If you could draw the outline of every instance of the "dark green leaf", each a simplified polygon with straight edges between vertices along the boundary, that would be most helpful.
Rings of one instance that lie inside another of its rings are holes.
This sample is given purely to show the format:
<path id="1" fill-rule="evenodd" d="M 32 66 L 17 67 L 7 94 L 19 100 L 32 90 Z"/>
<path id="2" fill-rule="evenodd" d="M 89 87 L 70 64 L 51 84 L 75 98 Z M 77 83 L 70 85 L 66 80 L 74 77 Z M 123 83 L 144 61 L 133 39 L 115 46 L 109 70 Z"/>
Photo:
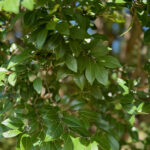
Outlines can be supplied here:
<path id="1" fill-rule="evenodd" d="M 83 90 L 85 83 L 85 79 L 84 75 L 76 75 L 75 77 L 74 75 L 74 80 L 78 87 L 82 90 Z"/>
<path id="2" fill-rule="evenodd" d="M 33 83 L 33 86 L 37 93 L 40 94 L 42 89 L 42 82 L 40 78 L 36 78 Z"/>
<path id="3" fill-rule="evenodd" d="M 38 48 L 41 49 L 47 37 L 48 31 L 49 30 L 43 29 L 39 31 L 37 35 L 37 38 L 36 43 Z"/>
<path id="4" fill-rule="evenodd" d="M 81 46 L 80 46 L 79 42 L 74 40 L 75 41 L 71 41 L 69 44 L 70 47 L 72 51 L 75 55 L 76 56 L 78 57 L 79 55 L 82 50 Z"/>
<path id="5" fill-rule="evenodd" d="M 105 68 L 100 66 L 101 65 L 96 64 L 95 67 L 95 75 L 98 82 L 104 85 L 106 85 L 108 80 L 108 72 Z"/>
<path id="6" fill-rule="evenodd" d="M 86 70 L 85 75 L 90 84 L 92 85 L 95 79 L 95 68 L 96 70 L 95 65 L 92 61 L 89 61 L 87 67 L 86 65 Z"/>
<path id="7" fill-rule="evenodd" d="M 69 69 L 75 72 L 77 72 L 77 62 L 75 58 L 71 55 L 68 55 L 65 61 L 66 64 Z"/>
<path id="8" fill-rule="evenodd" d="M 58 32 L 64 35 L 69 35 L 70 34 L 69 27 L 68 23 L 64 22 L 62 22 L 57 24 L 56 25 L 56 30 L 58 30 Z"/>
<path id="9" fill-rule="evenodd" d="M 29 51 L 27 50 L 23 51 L 21 54 L 14 56 L 12 56 L 10 60 L 7 68 L 9 69 L 22 62 L 23 62 L 30 57 Z"/>
<path id="10" fill-rule="evenodd" d="M 55 30 L 56 24 L 54 21 L 50 21 L 46 26 L 46 29 L 49 30 Z"/>

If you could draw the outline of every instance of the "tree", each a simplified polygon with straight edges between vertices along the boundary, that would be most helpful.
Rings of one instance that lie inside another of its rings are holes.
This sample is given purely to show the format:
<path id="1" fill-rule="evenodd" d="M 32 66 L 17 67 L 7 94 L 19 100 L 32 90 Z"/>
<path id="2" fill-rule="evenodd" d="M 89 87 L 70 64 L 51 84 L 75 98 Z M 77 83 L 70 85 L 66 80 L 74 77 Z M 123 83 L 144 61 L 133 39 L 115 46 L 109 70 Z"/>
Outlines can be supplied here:
<path id="1" fill-rule="evenodd" d="M 128 149 L 136 150 L 141 149 L 149 150 L 150 132 L 148 128 L 149 123 L 146 119 L 149 113 L 150 104 L 149 97 L 149 86 L 150 80 L 149 76 L 150 70 L 149 53 L 147 49 L 147 55 L 142 55 L 143 51 L 143 47 L 149 49 L 150 37 L 149 21 L 150 5 L 150 1 L 108 0 L 34 0 L 0 0 L 0 7 L 0 89 L 0 139 L 17 137 L 16 150 L 110 150 L 116 150 L 123 149 L 126 145 Z M 123 41 L 126 45 L 123 52 L 125 59 L 120 59 L 120 63 L 116 57 L 121 58 L 119 55 L 113 55 L 111 45 L 118 34 L 109 32 L 109 26 L 115 22 L 120 25 L 119 37 L 124 37 Z M 102 21 L 103 27 L 102 30 L 95 20 Z M 124 19 L 127 13 L 131 18 L 131 22 Z M 143 138 L 139 138 L 141 132 L 147 135 Z M 126 20 L 129 25 L 124 32 Z M 125 37 L 130 34 L 130 38 Z M 143 32 L 142 28 L 147 30 Z"/>

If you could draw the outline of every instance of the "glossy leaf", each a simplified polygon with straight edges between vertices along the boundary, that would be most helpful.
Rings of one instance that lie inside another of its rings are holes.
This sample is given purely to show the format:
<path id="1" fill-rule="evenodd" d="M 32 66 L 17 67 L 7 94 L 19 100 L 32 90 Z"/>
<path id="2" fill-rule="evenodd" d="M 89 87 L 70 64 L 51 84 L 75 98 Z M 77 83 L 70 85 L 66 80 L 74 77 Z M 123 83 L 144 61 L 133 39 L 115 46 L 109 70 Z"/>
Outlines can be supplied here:
<path id="1" fill-rule="evenodd" d="M 15 137 L 21 133 L 21 131 L 17 130 L 11 130 L 7 131 L 3 133 L 3 137 L 8 138 L 10 138 Z"/>

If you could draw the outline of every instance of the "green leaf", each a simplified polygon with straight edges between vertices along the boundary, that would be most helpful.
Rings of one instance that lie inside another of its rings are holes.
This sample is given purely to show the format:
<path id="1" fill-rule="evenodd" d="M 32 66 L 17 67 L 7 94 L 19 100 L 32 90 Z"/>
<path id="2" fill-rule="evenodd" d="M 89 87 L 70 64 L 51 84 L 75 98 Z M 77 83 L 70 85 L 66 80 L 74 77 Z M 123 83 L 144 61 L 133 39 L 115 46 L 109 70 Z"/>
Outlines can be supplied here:
<path id="1" fill-rule="evenodd" d="M 129 122 L 133 127 L 135 120 L 135 115 L 132 115 L 129 120 Z"/>
<path id="2" fill-rule="evenodd" d="M 70 34 L 73 39 L 78 39 L 82 40 L 89 37 L 86 31 L 86 30 L 80 28 L 74 27 L 73 29 L 72 27 Z"/>
<path id="3" fill-rule="evenodd" d="M 71 138 L 74 146 L 74 150 L 85 150 L 85 146 L 82 144 L 80 142 L 79 138 Z"/>
<path id="4" fill-rule="evenodd" d="M 102 40 L 98 41 L 98 43 L 92 48 L 91 53 L 94 57 L 99 58 L 99 57 L 107 55 L 108 51 L 108 48 L 107 47 L 103 45 L 102 41 L 100 41 Z"/>
<path id="5" fill-rule="evenodd" d="M 43 143 L 40 150 L 57 150 L 56 145 L 55 147 L 55 143 L 49 142 L 47 143 Z"/>
<path id="6" fill-rule="evenodd" d="M 148 29 L 144 34 L 144 41 L 145 43 L 149 43 L 150 41 L 150 29 Z"/>
<path id="7" fill-rule="evenodd" d="M 110 150 L 111 149 L 110 146 L 109 140 L 107 136 L 105 135 L 98 135 L 100 136 L 96 136 L 95 139 L 103 150 Z"/>
<path id="8" fill-rule="evenodd" d="M 75 77 L 74 75 L 74 80 L 77 86 L 82 90 L 83 90 L 85 83 L 85 79 L 84 75 L 76 75 Z"/>
<path id="9" fill-rule="evenodd" d="M 56 25 L 56 30 L 58 30 L 58 32 L 64 35 L 69 35 L 70 34 L 69 27 L 68 23 L 64 22 L 62 22 L 57 24 Z"/>
<path id="10" fill-rule="evenodd" d="M 56 60 L 57 60 L 63 57 L 65 53 L 66 49 L 66 47 L 65 43 L 61 43 L 56 49 Z"/>
<path id="11" fill-rule="evenodd" d="M 4 2 L 4 1 L 0 1 L 0 10 L 1 12 Z"/>
<path id="12" fill-rule="evenodd" d="M 15 86 L 17 80 L 17 76 L 15 72 L 11 74 L 10 74 L 8 78 L 8 81 L 10 85 Z"/>
<path id="13" fill-rule="evenodd" d="M 40 78 L 36 78 L 33 83 L 33 86 L 37 93 L 40 94 L 42 89 L 42 82 Z"/>
<path id="14" fill-rule="evenodd" d="M 68 76 L 69 73 L 63 69 L 59 69 L 61 70 L 58 70 L 57 75 L 57 80 L 62 79 Z"/>
<path id="15" fill-rule="evenodd" d="M 80 73 L 81 73 L 85 70 L 87 65 L 88 65 L 88 58 L 81 55 L 80 55 L 78 59 L 78 65 L 79 63 L 78 68 Z"/>
<path id="16" fill-rule="evenodd" d="M 75 72 L 77 72 L 77 62 L 75 58 L 71 55 L 68 55 L 65 61 L 66 64 L 69 69 Z"/>
<path id="17" fill-rule="evenodd" d="M 30 57 L 29 51 L 27 50 L 23 51 L 21 54 L 14 56 L 12 56 L 10 60 L 7 68 L 9 69 L 17 65 L 18 64 L 23 62 Z"/>
<path id="18" fill-rule="evenodd" d="M 69 115 L 65 115 L 64 117 L 63 115 L 63 119 L 64 123 L 65 123 L 70 127 L 81 127 L 80 121 L 76 118 L 75 117 L 70 115 L 69 117 Z"/>
<path id="19" fill-rule="evenodd" d="M 0 82 L 4 79 L 7 72 L 8 72 L 7 69 L 3 68 L 0 67 Z"/>
<path id="20" fill-rule="evenodd" d="M 21 136 L 20 145 L 20 150 L 31 150 L 32 148 L 32 144 L 30 136 L 26 134 L 24 134 Z"/>
<path id="21" fill-rule="evenodd" d="M 86 67 L 85 75 L 90 84 L 92 85 L 95 79 L 95 64 L 91 61 L 89 61 L 87 66 Z"/>
<path id="22" fill-rule="evenodd" d="M 119 150 L 119 144 L 117 140 L 112 136 L 110 135 L 108 135 L 108 138 L 110 142 L 110 146 L 112 150 Z"/>
<path id="23" fill-rule="evenodd" d="M 85 102 L 82 100 L 75 100 L 77 99 L 73 100 L 72 101 L 70 104 L 70 109 L 73 110 L 79 110 L 83 107 L 84 107 Z"/>
<path id="24" fill-rule="evenodd" d="M 61 122 L 55 121 L 53 119 L 53 122 L 52 120 L 48 126 L 49 130 L 50 129 L 49 133 L 50 137 L 54 139 L 55 138 L 56 138 L 60 137 L 63 132 L 63 128 Z"/>
<path id="25" fill-rule="evenodd" d="M 20 0 L 5 0 L 3 4 L 3 7 L 5 11 L 16 13 L 16 14 L 19 13 L 19 6 Z"/>
<path id="26" fill-rule="evenodd" d="M 11 138 L 16 136 L 20 134 L 22 132 L 18 130 L 10 130 L 5 132 L 4 131 L 3 136 L 6 138 Z"/>
<path id="27" fill-rule="evenodd" d="M 101 65 L 96 64 L 95 71 L 95 75 L 98 82 L 104 85 L 106 85 L 108 81 L 108 72 L 105 68 L 100 66 Z"/>
<path id="28" fill-rule="evenodd" d="M 64 138 L 64 145 L 63 150 L 74 150 L 73 144 L 72 140 L 69 135 L 66 135 L 62 138 Z"/>
<path id="29" fill-rule="evenodd" d="M 89 145 L 87 148 L 87 150 L 99 150 L 98 145 L 96 142 L 94 142 L 90 144 Z"/>
<path id="30" fill-rule="evenodd" d="M 125 3 L 125 0 L 115 0 L 115 3 Z"/>
<path id="31" fill-rule="evenodd" d="M 116 68 L 121 67 L 120 63 L 119 62 L 115 57 L 111 56 L 105 56 L 107 57 L 102 57 L 104 58 L 100 59 L 100 62 L 104 63 L 105 67 L 112 68 Z"/>
<path id="32" fill-rule="evenodd" d="M 70 47 L 72 51 L 75 55 L 76 56 L 78 57 L 80 53 L 82 50 L 82 49 L 78 41 L 74 40 L 75 41 L 71 41 L 69 44 Z"/>
<path id="33" fill-rule="evenodd" d="M 5 126 L 10 128 L 11 129 L 20 129 L 18 128 L 22 127 L 23 124 L 19 119 L 15 118 L 10 118 L 12 119 L 7 119 L 2 122 L 3 126 L 4 124 Z"/>
<path id="34" fill-rule="evenodd" d="M 43 45 L 46 40 L 48 32 L 48 30 L 44 29 L 43 29 L 39 31 L 37 35 L 37 38 L 36 43 L 38 48 L 41 49 Z"/>
<path id="35" fill-rule="evenodd" d="M 124 91 L 123 95 L 125 95 L 129 94 L 129 88 L 125 85 L 126 83 L 126 81 L 122 80 L 124 79 L 118 78 L 117 83 L 118 81 L 118 84 L 122 87 Z"/>
<path id="36" fill-rule="evenodd" d="M 56 22 L 52 21 L 51 21 L 46 25 L 46 29 L 49 30 L 55 30 L 56 26 Z"/>
<path id="37" fill-rule="evenodd" d="M 34 6 L 34 0 L 23 0 L 21 4 L 22 4 L 22 6 L 30 10 L 33 10 Z"/>

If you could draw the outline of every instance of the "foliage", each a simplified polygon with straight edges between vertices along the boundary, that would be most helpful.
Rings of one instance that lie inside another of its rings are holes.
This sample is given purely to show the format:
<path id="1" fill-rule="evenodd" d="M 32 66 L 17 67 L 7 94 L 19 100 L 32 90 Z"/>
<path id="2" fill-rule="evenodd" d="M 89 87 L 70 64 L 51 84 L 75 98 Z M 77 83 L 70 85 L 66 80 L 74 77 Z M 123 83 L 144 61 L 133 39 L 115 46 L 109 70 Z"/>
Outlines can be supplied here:
<path id="1" fill-rule="evenodd" d="M 104 18 L 113 22 L 124 23 L 124 17 L 121 13 L 115 14 L 116 11 L 121 12 L 124 8 L 135 9 L 142 26 L 150 27 L 149 17 L 150 3 L 145 1 L 143 2 L 123 0 L 110 1 L 106 2 L 102 0 L 46 0 L 0 0 L 0 7 L 1 13 L 0 22 L 0 118 L 0 139 L 17 137 L 16 150 L 91 150 L 120 150 L 125 144 L 132 149 L 138 149 L 133 143 L 140 142 L 144 144 L 144 149 L 148 149 L 149 143 L 149 135 L 150 131 L 146 128 L 145 130 L 148 134 L 146 139 L 142 140 L 138 137 L 138 127 L 135 125 L 136 117 L 141 114 L 149 113 L 150 103 L 142 100 L 149 98 L 149 93 L 137 90 L 135 88 L 140 82 L 137 78 L 133 80 L 128 76 L 128 69 L 124 64 L 120 64 L 117 58 L 111 55 L 111 49 L 108 44 L 106 35 L 97 33 L 89 34 L 88 29 L 95 30 L 94 20 L 99 16 L 103 16 Z M 16 36 L 14 41 L 7 38 L 9 33 L 13 31 L 16 23 L 20 21 L 22 29 L 20 38 Z M 144 33 L 144 44 L 148 46 L 150 41 L 149 35 L 150 29 Z M 148 78 L 150 70 L 148 60 L 142 71 L 146 72 Z"/>

